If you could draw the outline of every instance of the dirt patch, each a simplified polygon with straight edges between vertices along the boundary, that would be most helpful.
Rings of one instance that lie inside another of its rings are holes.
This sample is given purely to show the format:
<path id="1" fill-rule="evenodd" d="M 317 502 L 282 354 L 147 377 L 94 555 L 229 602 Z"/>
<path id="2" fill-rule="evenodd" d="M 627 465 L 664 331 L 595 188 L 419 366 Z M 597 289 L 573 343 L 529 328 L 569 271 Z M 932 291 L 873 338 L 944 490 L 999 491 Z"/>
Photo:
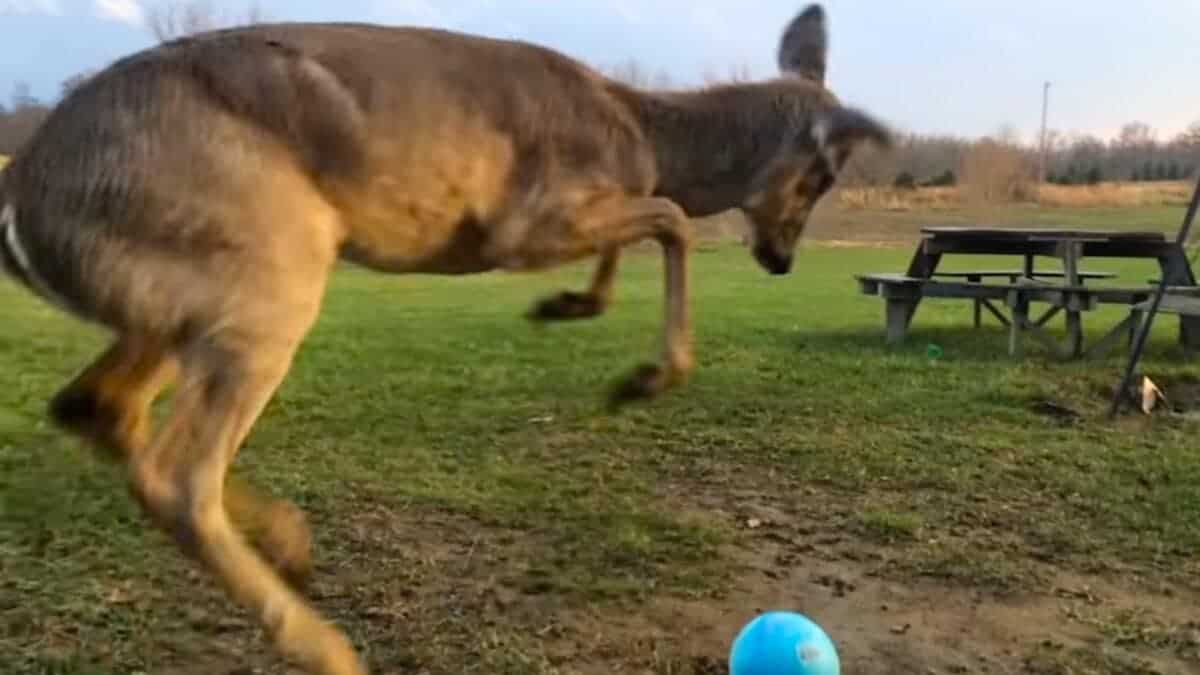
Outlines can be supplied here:
<path id="1" fill-rule="evenodd" d="M 824 547 L 781 523 L 782 514 L 757 511 L 738 542 L 723 553 L 735 563 L 727 584 L 701 597 L 650 595 L 640 600 L 601 602 L 537 581 L 544 573 L 544 551 L 535 533 L 504 532 L 455 515 L 371 506 L 341 525 L 337 542 L 322 557 L 337 560 L 323 569 L 312 597 L 355 635 L 376 673 L 466 673 L 713 675 L 727 673 L 727 649 L 740 627 L 760 612 L 776 609 L 800 611 L 819 621 L 839 646 L 844 672 L 862 675 L 950 673 L 1185 673 L 1200 670 L 1200 624 L 1193 623 L 1196 597 L 1163 595 L 1138 587 L 1137 582 L 1056 573 L 1046 585 L 1007 595 L 924 579 L 894 580 L 879 573 L 888 551 L 873 550 L 852 539 Z M 229 663 L 214 672 L 284 673 L 283 665 L 254 658 L 255 663 Z M 248 629 L 241 653 L 262 656 L 268 651 Z"/>
<path id="2" fill-rule="evenodd" d="M 756 534 L 742 573 L 718 602 L 659 602 L 649 615 L 666 618 L 659 623 L 689 636 L 690 644 L 680 646 L 688 653 L 719 655 L 709 644 L 726 645 L 742 624 L 760 612 L 778 608 L 800 611 L 820 622 L 839 646 L 845 672 L 869 674 L 900 673 L 1026 673 L 1041 663 L 1054 663 L 1041 653 L 1046 650 L 1068 666 L 1071 654 L 1106 651 L 1117 664 L 1149 664 L 1149 672 L 1182 673 L 1200 670 L 1200 638 L 1191 599 L 1154 595 L 1127 582 L 1119 585 L 1107 579 L 1066 574 L 1053 575 L 1048 586 L 1002 596 L 988 591 L 918 579 L 902 581 L 881 578 L 878 564 L 862 561 L 862 549 L 813 551 L 811 546 L 767 531 Z M 1144 614 L 1155 617 L 1131 626 L 1129 617 Z M 1113 639 L 1123 632 L 1129 639 Z"/>
<path id="3" fill-rule="evenodd" d="M 1069 406 L 1051 400 L 1041 399 L 1036 399 L 1030 403 L 1030 409 L 1031 411 L 1063 424 L 1071 424 L 1077 422 L 1082 418 L 1082 413 Z"/>

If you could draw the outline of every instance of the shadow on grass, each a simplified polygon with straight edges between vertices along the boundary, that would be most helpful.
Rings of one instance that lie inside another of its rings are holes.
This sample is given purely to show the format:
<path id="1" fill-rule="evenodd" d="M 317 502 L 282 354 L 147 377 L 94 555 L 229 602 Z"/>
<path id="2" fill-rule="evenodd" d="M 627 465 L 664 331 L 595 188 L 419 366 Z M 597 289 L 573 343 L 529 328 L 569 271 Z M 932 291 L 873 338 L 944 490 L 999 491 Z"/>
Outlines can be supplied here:
<path id="1" fill-rule="evenodd" d="M 1028 335 L 1021 337 L 1022 352 L 1013 356 L 1008 353 L 1008 333 L 1006 328 L 986 326 L 977 329 L 969 326 L 948 328 L 912 328 L 900 344 L 887 344 L 884 331 L 871 329 L 816 331 L 781 331 L 779 340 L 806 350 L 827 350 L 833 352 L 857 351 L 864 355 L 930 357 L 930 347 L 938 348 L 937 358 L 942 361 L 993 365 L 1005 363 L 1013 365 L 1037 361 L 1058 364 L 1072 363 L 1050 352 L 1047 347 Z M 1108 364 L 1125 358 L 1126 350 L 1114 349 L 1103 359 L 1090 359 L 1094 363 Z M 1051 331 L 1057 340 L 1065 340 L 1059 331 Z"/>
<path id="2" fill-rule="evenodd" d="M 1007 327 L 986 324 L 977 329 L 968 325 L 952 327 L 914 327 L 909 330 L 903 341 L 897 344 L 887 344 L 884 330 L 867 328 L 831 330 L 784 328 L 778 332 L 779 343 L 807 350 L 824 350 L 843 353 L 854 351 L 865 355 L 931 357 L 930 347 L 939 347 L 938 359 L 943 361 L 979 364 L 1019 364 L 1038 363 L 1059 366 L 1085 366 L 1091 368 L 1123 368 L 1130 354 L 1129 344 L 1124 340 L 1101 357 L 1087 356 L 1077 359 L 1068 359 L 1051 352 L 1046 345 L 1027 333 L 1021 337 L 1021 351 L 1013 356 L 1008 353 L 1009 332 Z M 1198 355 L 1179 344 L 1176 327 L 1156 322 L 1154 333 L 1144 349 L 1143 358 L 1146 362 L 1161 362 L 1179 365 L 1200 362 Z M 1097 326 L 1085 331 L 1084 344 L 1085 351 L 1101 339 L 1108 329 Z M 1047 330 L 1056 343 L 1065 348 L 1067 336 L 1060 326 L 1051 326 Z"/>
<path id="3" fill-rule="evenodd" d="M 912 331 L 902 343 L 888 346 L 881 331 L 866 329 L 820 330 L 780 329 L 774 332 L 775 348 L 800 354 L 825 355 L 834 360 L 876 361 L 879 378 L 900 378 L 909 382 L 909 396 L 918 393 L 923 401 L 962 406 L 959 414 L 976 405 L 1017 425 L 1039 420 L 1056 428 L 1107 424 L 1109 407 L 1131 353 L 1124 343 L 1101 357 L 1064 359 L 1030 337 L 1023 338 L 1024 353 L 1009 356 L 1007 331 L 1001 327 L 931 327 Z M 1165 393 L 1172 411 L 1187 414 L 1200 408 L 1200 377 L 1194 374 L 1200 365 L 1200 358 L 1179 343 L 1177 330 L 1156 330 L 1141 359 L 1138 371 L 1149 375 Z M 1141 416 L 1134 405 L 1126 405 L 1115 423 L 1131 415 Z M 1060 330 L 1051 332 L 1060 343 L 1065 339 Z M 931 354 L 930 347 L 937 346 L 937 354 Z M 1096 337 L 1084 343 L 1090 347 Z"/>

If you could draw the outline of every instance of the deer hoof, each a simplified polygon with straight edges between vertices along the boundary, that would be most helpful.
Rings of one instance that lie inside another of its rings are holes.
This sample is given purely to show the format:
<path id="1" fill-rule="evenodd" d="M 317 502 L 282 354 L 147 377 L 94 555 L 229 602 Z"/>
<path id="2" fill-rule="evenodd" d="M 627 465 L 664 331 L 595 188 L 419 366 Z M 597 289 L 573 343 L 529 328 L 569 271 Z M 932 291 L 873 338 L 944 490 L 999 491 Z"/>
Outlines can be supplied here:
<path id="1" fill-rule="evenodd" d="M 301 591 L 307 588 L 312 575 L 312 562 L 311 558 L 312 536 L 304 512 L 289 502 L 279 502 L 273 505 L 268 516 L 268 525 L 256 543 L 260 552 L 272 567 L 276 569 L 283 579 L 296 590 Z"/>
<path id="2" fill-rule="evenodd" d="M 609 402 L 610 409 L 615 410 L 626 404 L 636 401 L 653 399 L 662 393 L 670 386 L 671 382 L 666 370 L 661 366 L 653 364 L 644 364 L 639 366 L 615 386 L 610 395 Z"/>
<path id="3" fill-rule="evenodd" d="M 535 303 L 532 309 L 528 312 L 527 317 L 535 321 L 557 321 L 574 320 L 595 317 L 602 313 L 604 307 L 602 301 L 596 296 L 591 294 L 568 291 L 564 291 L 558 294 L 547 297 Z"/>

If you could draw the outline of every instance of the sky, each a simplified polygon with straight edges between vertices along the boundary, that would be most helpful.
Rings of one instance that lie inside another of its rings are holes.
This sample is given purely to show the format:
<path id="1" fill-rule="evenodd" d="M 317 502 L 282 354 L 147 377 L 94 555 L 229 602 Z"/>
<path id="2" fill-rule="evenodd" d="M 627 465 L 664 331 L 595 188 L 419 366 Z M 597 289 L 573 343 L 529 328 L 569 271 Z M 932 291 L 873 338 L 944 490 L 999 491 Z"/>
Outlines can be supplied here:
<path id="1" fill-rule="evenodd" d="M 1041 121 L 1043 83 L 1050 80 L 1049 127 L 1064 133 L 1092 133 L 1107 138 L 1131 121 L 1144 122 L 1164 141 L 1200 118 L 1200 0 L 1155 0 L 1141 4 L 1125 0 L 825 0 L 830 32 L 828 87 L 846 103 L 862 106 L 903 131 L 978 136 L 1011 126 L 1025 143 L 1035 141 Z M 677 85 L 698 84 L 706 72 L 724 74 L 740 66 L 757 79 L 776 76 L 775 51 L 780 30 L 805 3 L 781 0 L 259 0 L 258 5 L 274 20 L 338 20 L 425 25 L 538 42 L 598 66 L 613 66 L 634 60 L 648 70 L 666 72 Z M 28 82 L 35 96 L 53 102 L 64 79 L 153 44 L 145 23 L 147 0 L 0 0 L 0 100 L 6 100 L 18 81 Z M 246 12 L 245 0 L 212 0 L 225 11 Z"/>

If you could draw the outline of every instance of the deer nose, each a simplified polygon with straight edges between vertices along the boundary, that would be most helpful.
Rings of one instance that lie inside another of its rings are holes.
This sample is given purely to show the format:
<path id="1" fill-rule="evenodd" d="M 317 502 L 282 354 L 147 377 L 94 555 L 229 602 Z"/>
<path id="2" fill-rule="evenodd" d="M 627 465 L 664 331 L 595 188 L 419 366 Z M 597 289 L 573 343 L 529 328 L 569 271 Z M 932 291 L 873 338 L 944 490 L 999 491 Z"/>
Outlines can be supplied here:
<path id="1" fill-rule="evenodd" d="M 754 248 L 754 256 L 761 266 L 772 275 L 784 275 L 789 273 L 792 267 L 793 255 L 781 255 L 769 246 L 761 245 Z"/>

